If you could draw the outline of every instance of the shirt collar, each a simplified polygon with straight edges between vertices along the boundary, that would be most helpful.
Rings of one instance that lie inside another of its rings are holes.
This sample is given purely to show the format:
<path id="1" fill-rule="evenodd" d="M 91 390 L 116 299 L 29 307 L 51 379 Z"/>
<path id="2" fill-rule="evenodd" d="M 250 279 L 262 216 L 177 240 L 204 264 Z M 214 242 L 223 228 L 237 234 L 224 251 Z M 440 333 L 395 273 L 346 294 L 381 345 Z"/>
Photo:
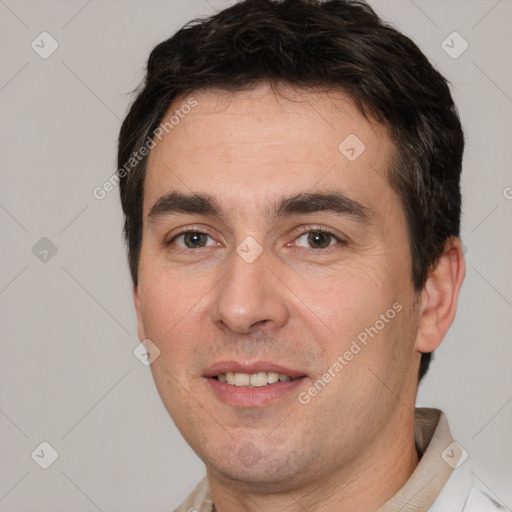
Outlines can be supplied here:
<path id="1" fill-rule="evenodd" d="M 463 453 L 460 447 L 453 441 L 445 415 L 439 409 L 423 408 L 416 408 L 415 413 L 415 421 L 414 432 L 416 447 L 421 458 L 419 463 L 409 479 L 393 498 L 380 508 L 378 512 L 427 512 L 445 485 Z"/>

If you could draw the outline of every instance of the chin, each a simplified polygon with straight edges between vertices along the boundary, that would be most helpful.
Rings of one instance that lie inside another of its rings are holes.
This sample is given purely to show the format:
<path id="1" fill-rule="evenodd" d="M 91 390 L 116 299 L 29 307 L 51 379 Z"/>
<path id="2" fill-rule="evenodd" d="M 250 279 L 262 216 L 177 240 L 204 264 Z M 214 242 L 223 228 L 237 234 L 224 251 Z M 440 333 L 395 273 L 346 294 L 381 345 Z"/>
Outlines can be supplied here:
<path id="1" fill-rule="evenodd" d="M 297 460 L 292 460 L 291 453 L 297 453 L 298 449 L 288 448 L 281 445 L 279 450 L 274 446 L 264 446 L 264 443 L 259 442 L 259 448 L 249 440 L 247 443 L 231 442 L 229 448 L 222 450 L 215 449 L 209 453 L 205 453 L 206 446 L 200 451 L 196 452 L 206 465 L 208 469 L 222 479 L 226 479 L 232 482 L 250 486 L 253 491 L 257 487 L 261 492 L 282 491 L 286 488 L 293 488 L 302 480 L 306 481 L 311 478 L 310 472 L 314 466 Z"/>

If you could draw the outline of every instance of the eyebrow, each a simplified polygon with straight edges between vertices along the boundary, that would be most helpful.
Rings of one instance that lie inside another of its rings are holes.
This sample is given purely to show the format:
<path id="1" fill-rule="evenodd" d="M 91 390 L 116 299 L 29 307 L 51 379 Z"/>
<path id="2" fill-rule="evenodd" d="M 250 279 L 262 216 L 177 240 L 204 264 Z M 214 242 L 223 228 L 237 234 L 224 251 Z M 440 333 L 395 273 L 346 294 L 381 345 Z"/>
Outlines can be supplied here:
<path id="1" fill-rule="evenodd" d="M 375 215 L 374 210 L 348 197 L 340 192 L 319 192 L 315 193 L 301 193 L 280 199 L 266 210 L 266 216 L 272 220 L 278 220 L 289 216 L 321 212 L 331 212 L 339 216 L 348 216 L 361 223 L 368 224 Z M 221 218 L 225 216 L 221 205 L 210 195 L 197 193 L 187 194 L 176 191 L 172 191 L 158 198 L 148 214 L 148 220 L 151 222 L 165 216 L 182 213 L 189 214 L 196 214 Z"/>

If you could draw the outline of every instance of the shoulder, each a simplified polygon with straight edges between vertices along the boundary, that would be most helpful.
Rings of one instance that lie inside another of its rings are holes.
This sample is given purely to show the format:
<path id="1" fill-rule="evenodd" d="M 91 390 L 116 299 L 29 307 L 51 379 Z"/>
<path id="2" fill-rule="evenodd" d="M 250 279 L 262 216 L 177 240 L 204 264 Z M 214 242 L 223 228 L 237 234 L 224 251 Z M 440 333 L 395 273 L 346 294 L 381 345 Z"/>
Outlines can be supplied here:
<path id="1" fill-rule="evenodd" d="M 479 486 L 476 478 L 474 478 L 470 462 L 466 461 L 459 467 L 455 469 L 431 507 L 428 512 L 493 512 L 497 511 L 506 512 L 512 512 L 510 509 L 493 497 Z"/>
<path id="2" fill-rule="evenodd" d="M 462 512 L 491 512 L 495 511 L 510 512 L 510 509 L 500 503 L 485 492 L 474 487 L 473 487 L 470 492 L 465 506 Z"/>

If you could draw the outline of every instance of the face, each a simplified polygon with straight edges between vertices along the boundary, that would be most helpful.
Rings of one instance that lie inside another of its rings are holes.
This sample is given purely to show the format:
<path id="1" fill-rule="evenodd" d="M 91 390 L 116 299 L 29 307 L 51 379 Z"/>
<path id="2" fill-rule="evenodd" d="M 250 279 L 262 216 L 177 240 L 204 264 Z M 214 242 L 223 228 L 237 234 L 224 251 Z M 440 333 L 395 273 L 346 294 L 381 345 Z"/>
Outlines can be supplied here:
<path id="1" fill-rule="evenodd" d="M 414 346 L 418 325 L 406 221 L 399 199 L 388 184 L 387 173 L 394 151 L 385 127 L 365 118 L 345 94 L 282 88 L 284 97 L 276 94 L 265 84 L 247 92 L 199 91 L 174 103 L 165 120 L 177 109 L 186 113 L 150 152 L 144 190 L 143 237 L 137 286 L 134 290 L 140 339 L 150 339 L 161 352 L 150 368 L 163 403 L 187 442 L 206 463 L 210 476 L 269 487 L 292 486 L 363 464 L 370 449 L 397 436 L 394 430 L 410 412 L 414 402 L 419 355 Z M 195 108 L 179 109 L 187 103 Z"/>

